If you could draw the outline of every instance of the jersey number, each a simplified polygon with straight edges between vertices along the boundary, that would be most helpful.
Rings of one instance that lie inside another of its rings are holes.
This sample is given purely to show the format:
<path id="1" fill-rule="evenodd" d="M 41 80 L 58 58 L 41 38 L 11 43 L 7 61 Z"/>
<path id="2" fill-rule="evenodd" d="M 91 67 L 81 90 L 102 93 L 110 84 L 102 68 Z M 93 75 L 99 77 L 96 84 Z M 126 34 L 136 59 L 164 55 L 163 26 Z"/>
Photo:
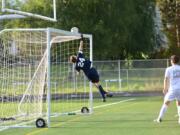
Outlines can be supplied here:
<path id="1" fill-rule="evenodd" d="M 84 63 L 85 59 L 83 58 L 79 58 L 78 66 L 81 67 L 85 66 L 84 65 Z"/>

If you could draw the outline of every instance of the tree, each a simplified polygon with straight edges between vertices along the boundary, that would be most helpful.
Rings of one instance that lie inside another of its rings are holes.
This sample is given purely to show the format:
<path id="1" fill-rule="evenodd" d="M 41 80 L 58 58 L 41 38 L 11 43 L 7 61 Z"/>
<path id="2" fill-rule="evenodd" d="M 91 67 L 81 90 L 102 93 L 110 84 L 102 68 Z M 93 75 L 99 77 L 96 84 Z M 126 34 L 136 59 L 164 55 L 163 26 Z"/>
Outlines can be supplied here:
<path id="1" fill-rule="evenodd" d="M 168 37 L 169 41 L 169 48 L 170 49 L 166 50 L 166 55 L 175 54 L 179 55 L 180 53 L 180 0 L 158 0 L 162 15 L 162 19 L 164 26 L 164 31 Z"/>
<path id="2" fill-rule="evenodd" d="M 45 21 L 30 18 L 21 20 L 17 20 L 10 22 L 6 22 L 4 27 L 53 27 L 62 29 L 69 30 L 74 26 L 78 27 L 82 33 L 89 33 L 93 35 L 93 39 L 94 59 L 117 59 L 138 58 L 142 58 L 142 54 L 147 55 L 153 51 L 154 41 L 154 24 L 153 19 L 155 0 L 57 0 L 57 13 L 58 23 L 52 23 Z M 24 4 L 22 8 L 27 9 L 33 12 L 41 12 L 49 15 L 50 13 L 48 6 L 43 0 L 26 0 L 25 6 Z"/>
<path id="3" fill-rule="evenodd" d="M 147 54 L 153 50 L 154 40 L 154 33 L 153 29 L 154 25 L 153 19 L 154 5 L 154 0 L 93 0 L 89 1 L 85 0 L 65 0 L 61 2 L 61 13 L 61 24 L 63 24 L 63 27 L 68 29 L 73 26 L 79 27 L 83 32 L 92 33 L 94 40 L 94 54 L 96 58 L 101 59 L 114 59 L 123 58 L 121 59 L 130 58 L 142 58 L 142 53 Z"/>

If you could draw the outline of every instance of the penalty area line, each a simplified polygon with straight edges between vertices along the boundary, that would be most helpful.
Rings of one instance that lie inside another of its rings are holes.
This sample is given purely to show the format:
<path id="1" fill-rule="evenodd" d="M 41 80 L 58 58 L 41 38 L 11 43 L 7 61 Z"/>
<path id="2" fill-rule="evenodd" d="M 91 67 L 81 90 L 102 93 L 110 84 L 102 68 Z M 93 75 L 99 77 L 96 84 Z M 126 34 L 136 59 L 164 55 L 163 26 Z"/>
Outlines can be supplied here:
<path id="1" fill-rule="evenodd" d="M 105 107 L 114 105 L 126 102 L 131 101 L 137 100 L 135 98 L 131 98 L 131 99 L 122 100 L 120 101 L 107 104 L 96 106 L 92 108 L 95 109 L 96 109 Z"/>

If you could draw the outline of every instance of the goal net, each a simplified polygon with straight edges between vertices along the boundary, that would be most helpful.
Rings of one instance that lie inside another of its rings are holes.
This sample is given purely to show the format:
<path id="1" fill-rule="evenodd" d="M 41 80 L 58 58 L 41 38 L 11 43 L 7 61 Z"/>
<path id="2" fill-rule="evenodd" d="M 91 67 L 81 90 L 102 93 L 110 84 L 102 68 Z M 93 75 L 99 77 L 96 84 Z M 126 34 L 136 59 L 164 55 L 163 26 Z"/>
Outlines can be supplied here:
<path id="1" fill-rule="evenodd" d="M 80 36 L 79 34 L 66 31 L 47 28 L 49 29 L 7 29 L 0 32 L 0 88 L 0 127 L 20 127 L 25 126 L 30 127 L 35 125 L 34 122 L 39 118 L 43 118 L 49 126 L 50 122 L 53 122 L 53 118 L 62 115 L 83 114 L 82 108 L 87 108 L 90 114 L 92 111 L 92 95 L 91 86 L 83 73 L 77 76 L 74 69 L 74 65 L 69 62 L 69 55 L 76 55 L 78 50 L 80 40 Z M 92 59 L 91 54 L 92 40 L 90 35 L 85 35 L 84 52 L 86 58 Z"/>

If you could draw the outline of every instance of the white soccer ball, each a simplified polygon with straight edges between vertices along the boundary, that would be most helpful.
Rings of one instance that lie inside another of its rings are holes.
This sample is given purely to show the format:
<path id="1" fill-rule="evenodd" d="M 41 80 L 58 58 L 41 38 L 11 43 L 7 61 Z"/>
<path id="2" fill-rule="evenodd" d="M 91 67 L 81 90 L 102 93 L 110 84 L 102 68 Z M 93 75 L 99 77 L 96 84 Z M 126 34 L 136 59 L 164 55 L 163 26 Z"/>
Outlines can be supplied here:
<path id="1" fill-rule="evenodd" d="M 72 33 L 78 33 L 79 31 L 80 30 L 76 27 L 72 27 L 71 30 Z"/>

